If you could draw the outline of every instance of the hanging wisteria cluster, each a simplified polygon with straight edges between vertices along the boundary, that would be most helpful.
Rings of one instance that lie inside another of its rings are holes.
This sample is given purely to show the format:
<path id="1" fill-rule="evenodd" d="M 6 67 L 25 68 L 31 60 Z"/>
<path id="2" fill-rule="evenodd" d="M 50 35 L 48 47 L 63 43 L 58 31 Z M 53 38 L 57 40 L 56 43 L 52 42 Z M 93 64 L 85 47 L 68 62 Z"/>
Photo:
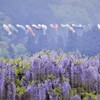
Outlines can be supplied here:
<path id="1" fill-rule="evenodd" d="M 58 52 L 45 50 L 43 51 L 35 54 L 31 57 L 20 58 L 14 59 L 9 59 L 1 58 L 0 63 L 0 100 L 100 100 L 100 56 L 98 55 L 94 57 L 88 57 L 84 55 L 80 54 L 80 52 L 63 53 L 62 51 Z"/>

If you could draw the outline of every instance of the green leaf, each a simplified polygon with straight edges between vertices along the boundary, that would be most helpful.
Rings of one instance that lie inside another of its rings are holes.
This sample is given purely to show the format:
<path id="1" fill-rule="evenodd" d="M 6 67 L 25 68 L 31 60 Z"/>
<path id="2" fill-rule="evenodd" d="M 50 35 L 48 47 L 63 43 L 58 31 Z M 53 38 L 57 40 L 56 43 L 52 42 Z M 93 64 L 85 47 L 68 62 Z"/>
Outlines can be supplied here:
<path id="1" fill-rule="evenodd" d="M 20 80 L 19 79 L 15 79 L 15 85 L 18 86 L 20 85 Z"/>
<path id="2" fill-rule="evenodd" d="M 61 89 L 59 87 L 55 87 L 57 88 L 54 88 L 54 93 L 61 93 Z"/>

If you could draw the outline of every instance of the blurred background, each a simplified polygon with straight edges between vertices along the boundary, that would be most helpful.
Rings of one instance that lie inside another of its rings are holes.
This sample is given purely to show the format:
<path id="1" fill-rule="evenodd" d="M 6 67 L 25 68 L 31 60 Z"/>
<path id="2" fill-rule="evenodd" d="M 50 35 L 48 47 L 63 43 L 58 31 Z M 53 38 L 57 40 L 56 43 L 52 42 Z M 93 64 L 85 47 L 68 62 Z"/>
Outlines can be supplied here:
<path id="1" fill-rule="evenodd" d="M 99 53 L 100 51 L 100 31 L 98 27 L 97 26 L 100 22 L 100 0 L 0 0 L 0 57 L 12 57 L 18 56 L 31 55 L 44 49 L 54 50 L 58 50 L 61 49 L 65 52 L 70 52 L 78 50 L 82 53 L 88 55 L 94 55 Z M 16 26 L 16 24 L 24 25 L 22 26 L 28 25 L 32 26 L 32 24 L 43 24 L 47 26 L 48 28 L 45 35 L 43 34 L 43 30 L 37 30 L 32 28 L 36 36 L 32 36 L 28 31 L 28 34 L 27 34 Z M 74 33 L 67 29 L 61 27 L 61 24 L 67 24 L 71 26 L 72 26 L 72 24 L 78 25 L 80 24 L 85 27 L 83 28 L 85 29 L 75 29 L 75 33 Z M 18 31 L 18 33 L 12 31 L 12 35 L 9 36 L 2 26 L 5 24 L 7 25 L 10 24 L 16 27 Z M 51 24 L 54 23 L 58 25 L 57 31 L 49 26 Z"/>

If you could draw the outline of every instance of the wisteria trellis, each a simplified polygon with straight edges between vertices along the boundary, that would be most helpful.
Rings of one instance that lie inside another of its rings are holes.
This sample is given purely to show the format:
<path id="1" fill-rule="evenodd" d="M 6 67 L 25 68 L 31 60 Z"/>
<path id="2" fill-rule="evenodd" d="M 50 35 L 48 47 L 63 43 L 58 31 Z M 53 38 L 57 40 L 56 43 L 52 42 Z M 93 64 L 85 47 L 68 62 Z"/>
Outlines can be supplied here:
<path id="1" fill-rule="evenodd" d="M 79 52 L 69 53 L 66 54 L 62 52 L 49 51 L 47 50 L 39 53 L 34 54 L 32 57 L 21 58 L 15 59 L 9 59 L 1 58 L 0 63 L 0 100 L 100 100 L 100 56 L 98 55 L 94 57 L 88 57 L 81 55 Z"/>

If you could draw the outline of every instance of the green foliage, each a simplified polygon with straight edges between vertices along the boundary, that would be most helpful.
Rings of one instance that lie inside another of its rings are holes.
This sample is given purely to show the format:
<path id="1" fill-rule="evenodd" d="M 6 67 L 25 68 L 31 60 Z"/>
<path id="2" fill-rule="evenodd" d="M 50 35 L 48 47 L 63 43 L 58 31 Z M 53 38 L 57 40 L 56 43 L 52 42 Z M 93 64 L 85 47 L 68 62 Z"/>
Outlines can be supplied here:
<path id="1" fill-rule="evenodd" d="M 72 97 L 74 95 L 80 94 L 78 95 L 83 95 L 84 99 L 85 100 L 89 100 L 89 96 L 90 97 L 94 100 L 96 97 L 100 97 L 100 95 L 96 94 L 95 95 L 95 91 L 93 92 L 91 92 L 89 93 L 82 88 L 80 87 L 76 87 L 78 88 L 73 88 L 71 89 L 71 93 Z"/>
<path id="2" fill-rule="evenodd" d="M 32 82 L 29 81 L 29 84 L 33 84 L 37 85 L 38 84 L 38 80 L 34 79 L 36 80 L 32 80 Z"/>
<path id="3" fill-rule="evenodd" d="M 57 88 L 54 88 L 54 93 L 56 94 L 57 93 L 61 93 L 61 89 L 59 87 L 55 87 Z"/>
<path id="4" fill-rule="evenodd" d="M 22 66 L 24 66 L 28 68 L 30 68 L 31 67 L 29 62 L 22 61 L 21 64 L 22 62 Z"/>
<path id="5" fill-rule="evenodd" d="M 4 60 L 6 61 L 4 62 L 8 63 L 12 60 L 9 58 Z"/>
<path id="6" fill-rule="evenodd" d="M 0 60 L 4 62 L 9 63 L 11 60 L 11 58 L 5 59 L 7 58 L 1 57 Z"/>
<path id="7" fill-rule="evenodd" d="M 62 81 L 66 81 L 69 82 L 69 78 L 63 77 L 62 76 Z"/>
<path id="8" fill-rule="evenodd" d="M 95 95 L 92 93 L 85 93 L 86 98 L 87 97 L 92 97 L 90 98 L 95 99 L 96 95 Z"/>
<path id="9" fill-rule="evenodd" d="M 42 75 L 42 79 L 45 80 L 47 79 L 47 76 L 46 75 Z"/>
<path id="10" fill-rule="evenodd" d="M 82 63 L 84 61 L 81 59 L 77 59 L 72 62 L 75 64 Z"/>
<path id="11" fill-rule="evenodd" d="M 13 64 L 13 65 L 17 65 L 18 63 L 22 61 L 22 59 L 20 58 L 16 59 L 14 59 Z"/>
<path id="12" fill-rule="evenodd" d="M 62 100 L 61 92 L 62 92 L 60 88 L 59 87 L 55 87 L 57 88 L 54 88 L 54 93 L 56 96 L 57 94 L 58 100 Z"/>
<path id="13" fill-rule="evenodd" d="M 73 95 L 77 95 L 75 94 L 77 93 L 75 88 L 72 88 L 71 90 L 71 94 Z"/>
<path id="14" fill-rule="evenodd" d="M 56 60 L 56 64 L 58 64 L 60 59 L 63 57 L 60 55 L 58 56 L 57 56 L 55 60 Z"/>
<path id="15" fill-rule="evenodd" d="M 19 73 L 20 74 L 24 72 L 24 71 L 23 67 L 20 66 L 15 69 L 15 71 L 17 77 Z"/>
<path id="16" fill-rule="evenodd" d="M 55 78 L 56 77 L 52 74 L 49 74 L 48 77 L 49 79 L 54 80 Z"/>
<path id="17" fill-rule="evenodd" d="M 25 86 L 21 87 L 16 88 L 16 93 L 20 93 L 22 96 L 25 92 L 26 88 Z"/>
<path id="18" fill-rule="evenodd" d="M 49 54 L 50 52 L 50 50 L 43 50 L 44 53 Z"/>
<path id="19" fill-rule="evenodd" d="M 15 79 L 15 85 L 18 86 L 20 85 L 20 80 L 19 79 Z"/>

